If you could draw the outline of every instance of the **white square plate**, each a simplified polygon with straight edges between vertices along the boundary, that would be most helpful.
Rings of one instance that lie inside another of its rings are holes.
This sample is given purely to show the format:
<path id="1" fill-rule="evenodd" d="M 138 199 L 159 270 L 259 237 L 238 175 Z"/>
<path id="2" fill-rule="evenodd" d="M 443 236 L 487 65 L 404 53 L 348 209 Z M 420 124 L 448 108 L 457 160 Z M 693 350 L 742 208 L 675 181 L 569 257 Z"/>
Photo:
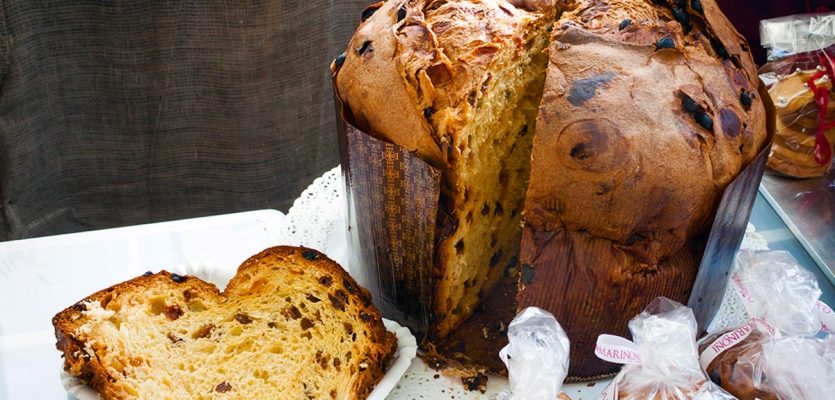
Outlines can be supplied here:
<path id="1" fill-rule="evenodd" d="M 33 239 L 0 243 L 0 400 L 47 399 L 68 398 L 59 376 L 63 361 L 55 347 L 55 339 L 51 319 L 59 311 L 94 292 L 139 275 L 149 270 L 171 269 L 184 265 L 210 265 L 233 271 L 248 257 L 266 248 L 280 243 L 279 233 L 283 231 L 284 215 L 274 209 L 249 212 Z"/>

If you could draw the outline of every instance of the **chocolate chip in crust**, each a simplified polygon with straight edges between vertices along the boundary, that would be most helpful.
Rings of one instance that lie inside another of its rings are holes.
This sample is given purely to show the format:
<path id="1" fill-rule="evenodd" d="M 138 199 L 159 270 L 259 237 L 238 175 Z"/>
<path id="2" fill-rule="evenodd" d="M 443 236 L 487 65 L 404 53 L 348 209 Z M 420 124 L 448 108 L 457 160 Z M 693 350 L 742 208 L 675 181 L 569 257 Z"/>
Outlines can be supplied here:
<path id="1" fill-rule="evenodd" d="M 308 260 L 313 261 L 319 258 L 319 254 L 317 252 L 308 250 L 309 251 L 304 251 L 302 254 L 303 257 Z"/>
<path id="2" fill-rule="evenodd" d="M 336 290 L 334 297 L 329 294 L 329 298 L 333 306 L 341 311 L 345 311 L 345 305 L 350 303 L 348 295 L 342 290 Z"/>
<path id="3" fill-rule="evenodd" d="M 207 324 L 192 334 L 193 339 L 205 338 L 209 336 L 212 332 L 216 325 L 212 324 Z"/>
<path id="4" fill-rule="evenodd" d="M 177 343 L 182 341 L 183 340 L 172 333 L 168 332 L 167 337 L 172 343 Z"/>
<path id="5" fill-rule="evenodd" d="M 667 49 L 673 49 L 676 47 L 675 43 L 673 39 L 668 37 L 666 37 L 659 39 L 656 43 L 656 50 Z"/>
<path id="6" fill-rule="evenodd" d="M 362 320 L 367 322 L 372 320 L 372 316 L 364 311 L 361 311 L 360 313 L 360 317 Z"/>
<path id="7" fill-rule="evenodd" d="M 282 315 L 286 317 L 286 318 L 290 318 L 296 320 L 302 317 L 301 313 L 295 305 L 286 308 L 282 311 Z"/>

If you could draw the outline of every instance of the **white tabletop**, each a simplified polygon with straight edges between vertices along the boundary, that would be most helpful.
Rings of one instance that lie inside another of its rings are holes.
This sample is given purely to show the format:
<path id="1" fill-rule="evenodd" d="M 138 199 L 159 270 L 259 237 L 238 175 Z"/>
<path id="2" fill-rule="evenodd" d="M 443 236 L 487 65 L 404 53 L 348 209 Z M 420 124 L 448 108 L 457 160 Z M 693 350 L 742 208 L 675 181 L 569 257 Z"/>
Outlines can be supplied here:
<path id="1" fill-rule="evenodd" d="M 273 210 L 259 211 L 58 236 L 0 243 L 0 400 L 39 400 L 68 398 L 59 380 L 62 361 L 56 348 L 51 319 L 56 313 L 94 292 L 149 271 L 156 271 L 174 266 L 207 264 L 236 267 L 248 257 L 277 243 L 284 219 L 284 214 Z"/>
<path id="2" fill-rule="evenodd" d="M 248 257 L 268 247 L 280 244 L 296 244 L 287 235 L 292 220 L 274 209 L 249 212 L 18 241 L 0 242 L 0 400 L 47 399 L 68 398 L 58 378 L 62 361 L 56 348 L 51 319 L 56 313 L 93 292 L 144 273 L 183 265 L 215 267 L 232 271 Z M 507 386 L 506 378 L 490 377 L 486 394 L 465 391 L 460 379 L 450 378 L 427 367 L 420 359 L 416 359 L 388 399 L 488 399 Z M 573 384 L 564 386 L 564 391 L 574 400 L 599 399 L 607 381 L 590 384 Z M 339 259 L 340 251 L 333 251 L 332 257 Z"/>
<path id="3" fill-rule="evenodd" d="M 56 347 L 51 318 L 61 310 L 94 292 L 149 271 L 180 268 L 184 265 L 216 267 L 227 270 L 235 267 L 248 257 L 267 247 L 285 243 L 285 216 L 274 209 L 249 212 L 17 241 L 0 242 L 0 400 L 59 399 L 68 397 L 59 380 L 62 361 Z M 445 377 L 416 359 L 388 399 L 424 398 L 429 399 L 487 399 L 507 386 L 506 379 L 493 377 L 488 381 L 488 393 L 466 392 L 459 379 Z M 575 400 L 598 398 L 606 383 L 598 383 L 591 387 L 585 384 L 569 385 L 564 389 Z"/>

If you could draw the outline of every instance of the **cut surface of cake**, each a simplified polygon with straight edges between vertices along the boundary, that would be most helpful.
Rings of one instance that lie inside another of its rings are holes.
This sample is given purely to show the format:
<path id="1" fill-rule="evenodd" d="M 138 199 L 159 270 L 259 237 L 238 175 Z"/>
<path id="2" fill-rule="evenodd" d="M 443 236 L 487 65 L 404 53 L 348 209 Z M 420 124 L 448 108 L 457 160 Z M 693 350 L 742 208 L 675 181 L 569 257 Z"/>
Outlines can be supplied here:
<path id="1" fill-rule="evenodd" d="M 95 389 L 106 399 L 252 399 L 256 398 L 319 399 L 364 399 L 381 377 L 396 344 L 393 334 L 386 331 L 369 295 L 340 266 L 313 249 L 276 246 L 246 260 L 222 293 L 213 285 L 196 278 L 163 272 L 144 275 L 96 293 L 61 312 L 53 318 L 59 350 L 63 352 L 66 370 Z"/>
<path id="2" fill-rule="evenodd" d="M 414 151 L 442 170 L 442 188 L 438 238 L 435 252 L 437 281 L 432 309 L 436 323 L 432 336 L 443 337 L 467 318 L 481 301 L 498 283 L 507 270 L 516 266 L 521 231 L 520 225 L 529 170 L 530 147 L 544 78 L 549 34 L 555 13 L 553 1 L 456 0 L 399 1 L 393 0 L 373 6 L 362 15 L 367 16 L 352 39 L 345 60 L 336 77 L 336 85 L 341 99 L 348 105 L 358 127 Z"/>

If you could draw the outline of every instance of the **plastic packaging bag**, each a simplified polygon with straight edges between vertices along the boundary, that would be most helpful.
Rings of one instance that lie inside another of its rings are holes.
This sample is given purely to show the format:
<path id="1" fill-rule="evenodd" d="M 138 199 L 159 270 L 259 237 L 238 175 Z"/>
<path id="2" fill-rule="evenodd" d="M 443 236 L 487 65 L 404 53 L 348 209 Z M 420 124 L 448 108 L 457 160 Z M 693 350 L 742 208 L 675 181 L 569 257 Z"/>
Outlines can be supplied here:
<path id="1" fill-rule="evenodd" d="M 762 354 L 764 345 L 781 336 L 813 336 L 821 330 L 818 300 L 821 293 L 814 275 L 800 266 L 789 253 L 781 251 L 755 251 L 743 250 L 738 254 L 736 271 L 731 275 L 731 281 L 751 320 L 745 325 L 713 334 L 700 341 L 700 363 L 706 370 L 711 380 L 742 400 L 754 399 L 769 400 L 780 399 L 766 372 Z"/>
<path id="2" fill-rule="evenodd" d="M 820 331 L 821 325 L 816 306 L 822 293 L 814 274 L 802 267 L 792 255 L 785 251 L 740 251 L 737 257 L 736 270 L 732 277 L 732 281 L 737 288 L 741 287 L 746 289 L 748 293 L 743 299 L 743 303 L 750 317 L 764 318 L 784 335 L 815 335 Z"/>
<path id="3" fill-rule="evenodd" d="M 832 163 L 833 146 L 835 142 L 835 97 L 833 86 L 835 77 L 835 14 L 807 14 L 762 21 L 760 27 L 761 41 L 769 54 L 769 61 L 760 71 L 761 77 L 768 86 L 770 94 L 777 110 L 776 133 L 768 166 L 779 173 L 798 178 L 818 177 L 826 174 Z"/>
<path id="4" fill-rule="evenodd" d="M 697 325 L 693 312 L 685 306 L 664 297 L 655 300 L 639 315 L 630 321 L 629 326 L 635 342 L 609 335 L 600 335 L 595 355 L 607 361 L 626 364 L 612 384 L 604 393 L 604 399 L 647 400 L 733 399 L 735 398 L 710 381 L 699 365 L 696 341 Z"/>
<path id="5" fill-rule="evenodd" d="M 555 400 L 560 393 L 563 382 L 567 376 L 569 364 L 569 338 L 551 313 L 535 307 L 529 307 L 522 311 L 508 326 L 509 344 L 500 351 L 500 357 L 507 366 L 509 376 L 510 390 L 501 395 L 499 399 L 528 400 Z"/>
<path id="6" fill-rule="evenodd" d="M 779 399 L 794 400 L 807 400 L 830 399 L 835 398 L 835 393 L 832 386 L 835 381 L 835 339 L 831 335 L 825 340 L 810 338 L 799 338 L 795 337 L 776 339 L 764 344 L 762 355 L 765 372 L 769 377 L 773 386 L 779 394 Z"/>

